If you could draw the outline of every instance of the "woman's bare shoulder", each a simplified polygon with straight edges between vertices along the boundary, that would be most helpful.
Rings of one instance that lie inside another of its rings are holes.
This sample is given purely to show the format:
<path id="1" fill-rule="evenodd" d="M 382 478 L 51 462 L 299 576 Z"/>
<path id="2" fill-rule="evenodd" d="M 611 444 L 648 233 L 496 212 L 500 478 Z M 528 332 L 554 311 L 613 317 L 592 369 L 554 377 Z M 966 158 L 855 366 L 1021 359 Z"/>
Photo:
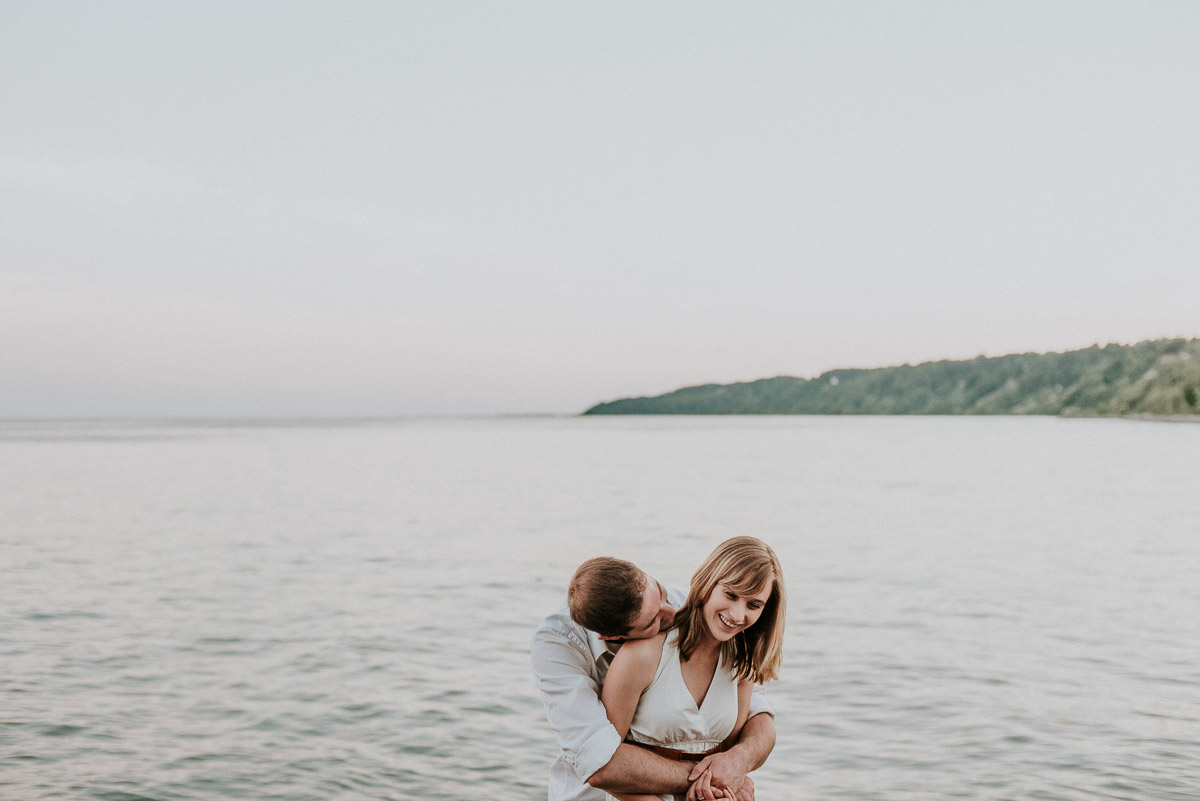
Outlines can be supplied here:
<path id="1" fill-rule="evenodd" d="M 640 668 L 648 666 L 657 666 L 667 635 L 666 633 L 659 633 L 653 637 L 630 640 L 623 643 L 616 657 L 631 665 Z"/>
<path id="2" fill-rule="evenodd" d="M 604 683 L 602 698 L 606 706 L 610 706 L 614 699 L 623 695 L 636 698 L 653 681 L 659 662 L 665 635 L 658 635 L 651 638 L 625 641 L 615 656 Z"/>

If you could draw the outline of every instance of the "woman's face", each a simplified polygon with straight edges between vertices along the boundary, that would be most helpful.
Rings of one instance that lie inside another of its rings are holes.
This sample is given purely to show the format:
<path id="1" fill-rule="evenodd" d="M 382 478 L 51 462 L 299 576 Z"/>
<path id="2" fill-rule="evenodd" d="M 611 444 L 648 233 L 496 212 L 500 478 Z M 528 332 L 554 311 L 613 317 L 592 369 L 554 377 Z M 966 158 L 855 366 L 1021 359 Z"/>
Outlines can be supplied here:
<path id="1" fill-rule="evenodd" d="M 753 625 L 761 615 L 773 589 L 773 578 L 756 595 L 741 595 L 720 582 L 715 586 L 703 608 L 704 619 L 712 636 L 720 642 L 724 642 Z"/>

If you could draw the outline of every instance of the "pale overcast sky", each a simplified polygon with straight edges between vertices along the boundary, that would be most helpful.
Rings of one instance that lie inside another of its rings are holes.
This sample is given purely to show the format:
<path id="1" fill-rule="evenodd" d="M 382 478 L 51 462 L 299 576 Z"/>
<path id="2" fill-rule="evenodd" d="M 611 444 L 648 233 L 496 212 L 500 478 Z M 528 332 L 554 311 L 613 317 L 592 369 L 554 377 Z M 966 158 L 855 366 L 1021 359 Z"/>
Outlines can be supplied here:
<path id="1" fill-rule="evenodd" d="M 0 417 L 267 416 L 577 412 L 598 401 L 698 384 L 926 361 L 1200 334 L 1200 2 L 627 2 L 87 3 L 4 0 L 0 15 Z"/>

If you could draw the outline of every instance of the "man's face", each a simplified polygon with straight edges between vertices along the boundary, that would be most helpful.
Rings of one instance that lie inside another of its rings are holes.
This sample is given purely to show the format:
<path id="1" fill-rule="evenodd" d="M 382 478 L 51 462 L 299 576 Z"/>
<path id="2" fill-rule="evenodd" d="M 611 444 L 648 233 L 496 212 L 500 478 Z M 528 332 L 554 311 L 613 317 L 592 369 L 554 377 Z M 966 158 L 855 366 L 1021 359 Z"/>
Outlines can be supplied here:
<path id="1" fill-rule="evenodd" d="M 627 633 L 620 636 L 600 636 L 601 640 L 617 644 L 628 640 L 649 638 L 658 634 L 660 630 L 671 625 L 674 619 L 675 611 L 668 601 L 666 590 L 658 581 L 647 575 L 642 607 Z"/>

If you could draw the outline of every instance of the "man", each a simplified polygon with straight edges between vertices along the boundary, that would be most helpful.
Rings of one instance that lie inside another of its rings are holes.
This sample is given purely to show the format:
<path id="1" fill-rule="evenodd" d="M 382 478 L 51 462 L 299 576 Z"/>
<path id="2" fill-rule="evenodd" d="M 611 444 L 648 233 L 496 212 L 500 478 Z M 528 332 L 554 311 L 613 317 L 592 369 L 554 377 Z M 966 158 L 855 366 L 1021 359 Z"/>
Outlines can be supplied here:
<path id="1" fill-rule="evenodd" d="M 561 751 L 551 768 L 548 801 L 603 801 L 606 792 L 687 793 L 688 801 L 710 801 L 718 790 L 730 788 L 741 801 L 754 801 L 753 782 L 745 775 L 763 764 L 775 744 L 774 715 L 758 687 L 754 692 L 747 721 L 734 747 L 696 763 L 669 759 L 624 742 L 608 720 L 599 696 L 611 659 L 625 640 L 653 637 L 673 622 L 675 610 L 687 599 L 683 592 L 668 589 L 628 561 L 599 556 L 580 565 L 570 583 L 567 603 L 545 619 L 535 631 L 531 651 L 534 678 Z"/>

